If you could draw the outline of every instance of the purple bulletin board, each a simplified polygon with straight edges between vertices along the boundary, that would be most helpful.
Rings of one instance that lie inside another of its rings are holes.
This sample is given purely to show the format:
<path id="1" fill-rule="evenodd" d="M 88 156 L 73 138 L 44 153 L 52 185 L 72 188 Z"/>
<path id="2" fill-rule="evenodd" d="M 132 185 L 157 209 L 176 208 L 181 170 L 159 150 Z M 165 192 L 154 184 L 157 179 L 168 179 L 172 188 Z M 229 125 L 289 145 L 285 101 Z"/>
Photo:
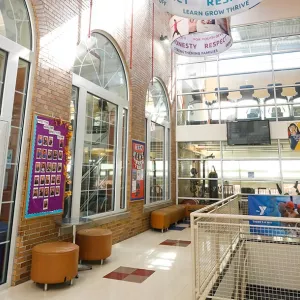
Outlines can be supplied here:
<path id="1" fill-rule="evenodd" d="M 33 126 L 33 133 L 32 140 L 29 176 L 27 190 L 25 217 L 27 219 L 49 215 L 60 214 L 63 212 L 63 204 L 66 178 L 65 174 L 66 162 L 66 156 L 68 127 L 68 123 L 44 116 L 38 115 L 34 115 Z"/>

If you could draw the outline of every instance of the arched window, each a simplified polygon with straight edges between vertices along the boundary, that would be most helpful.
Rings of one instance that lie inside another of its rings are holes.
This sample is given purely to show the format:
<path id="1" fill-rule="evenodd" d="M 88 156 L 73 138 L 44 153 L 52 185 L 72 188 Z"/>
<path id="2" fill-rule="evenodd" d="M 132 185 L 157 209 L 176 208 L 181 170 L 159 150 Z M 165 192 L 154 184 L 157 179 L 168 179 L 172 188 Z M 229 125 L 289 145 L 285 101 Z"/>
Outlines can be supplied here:
<path id="1" fill-rule="evenodd" d="M 169 104 L 166 90 L 162 81 L 157 78 L 153 78 L 149 85 L 146 97 L 146 105 L 145 109 L 146 113 L 146 132 L 147 150 L 147 171 L 146 194 L 145 204 L 149 204 L 161 201 L 170 200 L 170 115 Z"/>
<path id="2" fill-rule="evenodd" d="M 31 72 L 32 64 L 34 56 L 31 50 L 33 48 L 32 43 L 31 21 L 28 8 L 24 0 L 0 0 L 0 129 L 0 137 L 1 141 L 0 150 L 0 159 L 2 163 L 0 167 L 0 181 L 5 184 L 0 184 L 0 290 L 4 286 L 11 284 L 8 278 L 12 272 L 12 263 L 8 260 L 13 259 L 13 254 L 15 250 L 11 245 L 15 245 L 19 221 L 19 215 L 18 211 L 21 205 L 23 184 L 24 180 L 23 175 L 24 167 L 26 158 L 24 154 L 27 149 L 27 141 L 29 129 L 29 122 L 25 122 L 25 117 L 30 115 L 27 111 L 27 103 L 31 100 L 28 96 L 30 93 L 29 89 L 34 72 Z"/>
<path id="3" fill-rule="evenodd" d="M 128 96 L 126 75 L 121 58 L 116 48 L 107 37 L 97 32 L 93 32 L 90 39 L 81 42 L 78 47 L 77 50 L 76 60 L 73 67 L 73 72 L 78 75 L 111 92 L 115 93 L 122 98 L 127 100 Z"/>
<path id="4" fill-rule="evenodd" d="M 0 35 L 4 36 L 13 41 L 29 49 L 32 49 L 32 39 L 31 24 L 28 11 L 26 4 L 24 0 L 16 0 L 12 1 L 8 0 L 0 1 Z"/>
<path id="5" fill-rule="evenodd" d="M 109 35 L 101 31 L 94 31 L 89 39 L 80 43 L 77 50 L 77 54 L 73 69 L 73 94 L 76 104 L 71 103 L 71 113 L 76 117 L 73 121 L 73 126 L 76 130 L 72 145 L 72 159 L 69 166 L 70 175 L 73 179 L 73 184 L 70 188 L 73 192 L 72 198 L 68 199 L 65 207 L 72 208 L 64 214 L 69 217 L 71 212 L 72 217 L 102 215 L 120 212 L 126 209 L 126 168 L 128 96 L 127 78 L 121 54 L 116 43 Z"/>

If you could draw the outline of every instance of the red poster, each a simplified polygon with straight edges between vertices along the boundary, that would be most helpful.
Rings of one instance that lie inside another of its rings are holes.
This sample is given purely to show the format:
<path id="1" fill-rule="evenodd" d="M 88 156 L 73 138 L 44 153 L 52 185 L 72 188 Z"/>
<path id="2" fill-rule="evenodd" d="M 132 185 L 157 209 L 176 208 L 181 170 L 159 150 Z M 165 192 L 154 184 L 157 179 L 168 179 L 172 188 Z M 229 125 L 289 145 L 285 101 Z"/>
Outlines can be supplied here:
<path id="1" fill-rule="evenodd" d="M 134 140 L 132 142 L 132 170 L 131 191 L 131 199 L 132 201 L 139 200 L 143 200 L 145 196 L 145 177 L 144 179 L 145 171 L 145 143 Z"/>

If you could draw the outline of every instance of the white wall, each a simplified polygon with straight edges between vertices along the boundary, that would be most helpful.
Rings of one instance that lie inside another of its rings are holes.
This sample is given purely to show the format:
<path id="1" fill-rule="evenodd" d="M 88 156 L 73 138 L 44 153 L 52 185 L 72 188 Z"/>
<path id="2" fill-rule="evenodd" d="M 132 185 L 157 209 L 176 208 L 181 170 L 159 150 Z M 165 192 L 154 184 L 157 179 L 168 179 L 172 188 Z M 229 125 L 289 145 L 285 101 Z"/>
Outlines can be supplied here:
<path id="1" fill-rule="evenodd" d="M 231 21 L 232 25 L 241 25 L 262 22 L 273 20 L 286 19 L 291 18 L 300 17 L 300 0 L 263 0 L 259 5 L 254 8 L 250 10 L 232 17 Z"/>
<path id="2" fill-rule="evenodd" d="M 212 125 L 209 124 L 205 125 L 197 125 L 177 126 L 176 134 L 177 138 L 176 137 L 177 142 L 190 142 L 213 141 L 227 141 L 227 131 L 226 124 L 216 124 Z M 300 122 L 300 121 L 283 121 L 279 122 L 270 122 L 271 135 L 271 139 L 288 139 L 288 127 L 290 123 L 295 122 Z"/>

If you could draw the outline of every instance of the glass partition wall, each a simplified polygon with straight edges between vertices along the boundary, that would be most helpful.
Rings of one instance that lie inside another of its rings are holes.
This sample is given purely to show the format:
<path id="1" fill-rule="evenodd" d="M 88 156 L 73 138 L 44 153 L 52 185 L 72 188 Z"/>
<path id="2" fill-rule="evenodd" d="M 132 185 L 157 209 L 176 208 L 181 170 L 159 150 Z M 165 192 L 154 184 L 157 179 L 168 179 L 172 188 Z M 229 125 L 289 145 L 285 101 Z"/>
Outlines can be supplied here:
<path id="1" fill-rule="evenodd" d="M 178 94 L 177 109 L 177 125 L 194 125 L 223 123 L 227 121 L 264 119 L 273 120 L 291 120 L 300 116 L 299 110 L 300 104 L 300 19 L 293 19 L 238 27 L 231 29 L 234 42 L 232 48 L 218 56 L 213 56 L 205 58 L 189 58 L 178 56 L 177 63 L 177 87 Z"/>
<path id="2" fill-rule="evenodd" d="M 271 145 L 257 146 L 228 146 L 226 142 L 178 142 L 178 195 L 179 203 L 183 203 L 193 201 L 200 202 L 207 202 L 206 200 L 215 200 L 230 196 L 237 193 L 250 194 L 279 194 L 278 185 L 282 192 L 290 194 L 296 193 L 295 187 L 296 181 L 300 180 L 300 155 L 291 151 L 289 141 L 287 140 L 272 140 Z M 211 189 L 215 185 L 219 192 L 212 194 Z"/>
<path id="3" fill-rule="evenodd" d="M 292 19 L 237 27 L 232 29 L 234 43 L 231 49 L 217 57 L 195 58 L 177 57 L 177 126 L 212 124 L 222 124 L 230 121 L 251 120 L 268 120 L 273 121 L 300 120 L 300 19 Z M 265 146 L 228 146 L 226 141 L 219 141 L 211 142 L 208 137 L 201 141 L 177 142 L 177 158 L 178 197 L 179 203 L 194 202 L 199 203 L 213 201 L 238 193 L 278 194 L 281 188 L 283 193 L 295 193 L 296 181 L 300 179 L 300 157 L 299 153 L 291 151 L 288 139 L 284 140 L 272 140 L 271 145 Z"/>

